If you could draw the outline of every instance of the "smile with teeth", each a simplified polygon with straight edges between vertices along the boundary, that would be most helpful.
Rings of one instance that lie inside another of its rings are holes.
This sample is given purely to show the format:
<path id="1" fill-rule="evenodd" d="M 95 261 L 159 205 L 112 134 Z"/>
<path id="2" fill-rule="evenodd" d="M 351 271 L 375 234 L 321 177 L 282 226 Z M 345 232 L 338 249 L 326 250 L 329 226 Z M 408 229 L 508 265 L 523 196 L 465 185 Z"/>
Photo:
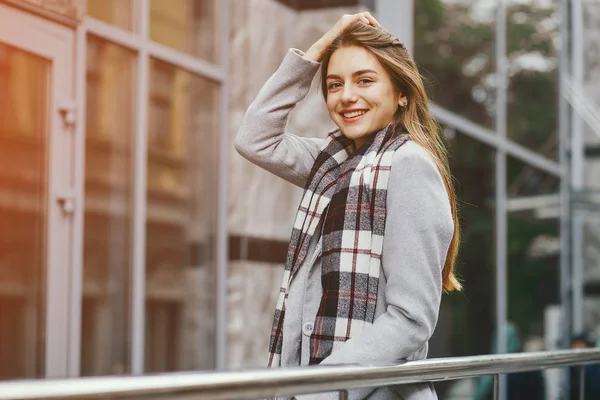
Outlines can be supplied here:
<path id="1" fill-rule="evenodd" d="M 341 113 L 343 117 L 348 119 L 353 118 L 355 118 L 363 115 L 368 111 L 364 110 L 357 110 L 359 111 L 345 112 Z"/>

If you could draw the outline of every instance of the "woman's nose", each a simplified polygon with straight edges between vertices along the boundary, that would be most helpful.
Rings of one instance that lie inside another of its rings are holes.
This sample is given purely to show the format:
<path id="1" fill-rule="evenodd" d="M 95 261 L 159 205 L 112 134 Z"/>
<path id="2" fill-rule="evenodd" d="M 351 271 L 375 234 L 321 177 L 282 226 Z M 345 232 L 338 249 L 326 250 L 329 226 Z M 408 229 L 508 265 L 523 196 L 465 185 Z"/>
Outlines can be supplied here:
<path id="1" fill-rule="evenodd" d="M 343 89 L 342 94 L 342 98 L 341 98 L 343 102 L 352 102 L 356 101 L 356 97 L 350 85 L 346 85 Z"/>

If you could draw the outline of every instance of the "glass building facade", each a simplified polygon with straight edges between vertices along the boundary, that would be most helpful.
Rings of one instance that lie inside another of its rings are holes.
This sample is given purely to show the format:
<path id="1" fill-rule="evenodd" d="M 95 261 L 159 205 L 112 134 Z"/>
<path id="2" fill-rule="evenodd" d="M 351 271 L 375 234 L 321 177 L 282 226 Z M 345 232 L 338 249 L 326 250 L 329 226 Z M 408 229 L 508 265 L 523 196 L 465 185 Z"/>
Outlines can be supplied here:
<path id="1" fill-rule="evenodd" d="M 600 332 L 600 113 L 600 86 L 595 78 L 600 70 L 600 5 L 588 0 L 337 0 L 66 0 L 1 0 L 0 9 L 0 379 L 93 376 L 262 366 L 290 228 L 300 192 L 244 161 L 233 151 L 232 140 L 247 106 L 291 46 L 305 49 L 344 13 L 370 10 L 412 50 L 432 99 L 431 108 L 446 138 L 459 201 L 463 240 L 457 268 L 466 290 L 443 297 L 437 330 L 431 340 L 430 357 L 464 356 L 509 351 L 506 325 L 517 327 L 521 351 L 569 348 L 571 336 L 584 332 L 595 338 Z M 289 127 L 301 135 L 322 135 L 329 123 L 316 89 L 295 110 Z M 450 399 L 476 392 L 477 381 L 438 384 L 440 397 Z M 565 373 L 545 371 L 546 398 L 559 398 Z"/>

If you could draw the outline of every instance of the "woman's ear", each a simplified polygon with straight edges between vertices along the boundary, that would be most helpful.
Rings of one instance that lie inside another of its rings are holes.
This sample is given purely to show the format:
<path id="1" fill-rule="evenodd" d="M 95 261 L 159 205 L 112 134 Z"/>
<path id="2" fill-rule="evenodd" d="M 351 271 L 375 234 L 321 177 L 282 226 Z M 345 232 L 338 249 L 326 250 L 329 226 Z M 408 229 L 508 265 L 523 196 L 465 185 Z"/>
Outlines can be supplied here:
<path id="1" fill-rule="evenodd" d="M 402 108 L 406 107 L 408 103 L 407 96 L 402 93 L 401 93 L 398 99 L 398 104 L 400 108 Z"/>

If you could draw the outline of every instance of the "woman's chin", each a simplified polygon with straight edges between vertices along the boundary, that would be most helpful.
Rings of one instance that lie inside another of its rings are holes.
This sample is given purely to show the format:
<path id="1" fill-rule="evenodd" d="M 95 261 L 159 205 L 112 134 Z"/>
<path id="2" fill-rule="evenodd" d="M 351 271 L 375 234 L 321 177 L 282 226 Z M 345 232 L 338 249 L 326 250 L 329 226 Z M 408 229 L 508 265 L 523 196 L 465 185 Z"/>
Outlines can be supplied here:
<path id="1" fill-rule="evenodd" d="M 370 132 L 364 130 L 352 129 L 340 129 L 342 133 L 347 138 L 353 140 L 360 140 L 361 138 L 365 138 L 369 136 L 374 133 L 376 131 Z"/>

